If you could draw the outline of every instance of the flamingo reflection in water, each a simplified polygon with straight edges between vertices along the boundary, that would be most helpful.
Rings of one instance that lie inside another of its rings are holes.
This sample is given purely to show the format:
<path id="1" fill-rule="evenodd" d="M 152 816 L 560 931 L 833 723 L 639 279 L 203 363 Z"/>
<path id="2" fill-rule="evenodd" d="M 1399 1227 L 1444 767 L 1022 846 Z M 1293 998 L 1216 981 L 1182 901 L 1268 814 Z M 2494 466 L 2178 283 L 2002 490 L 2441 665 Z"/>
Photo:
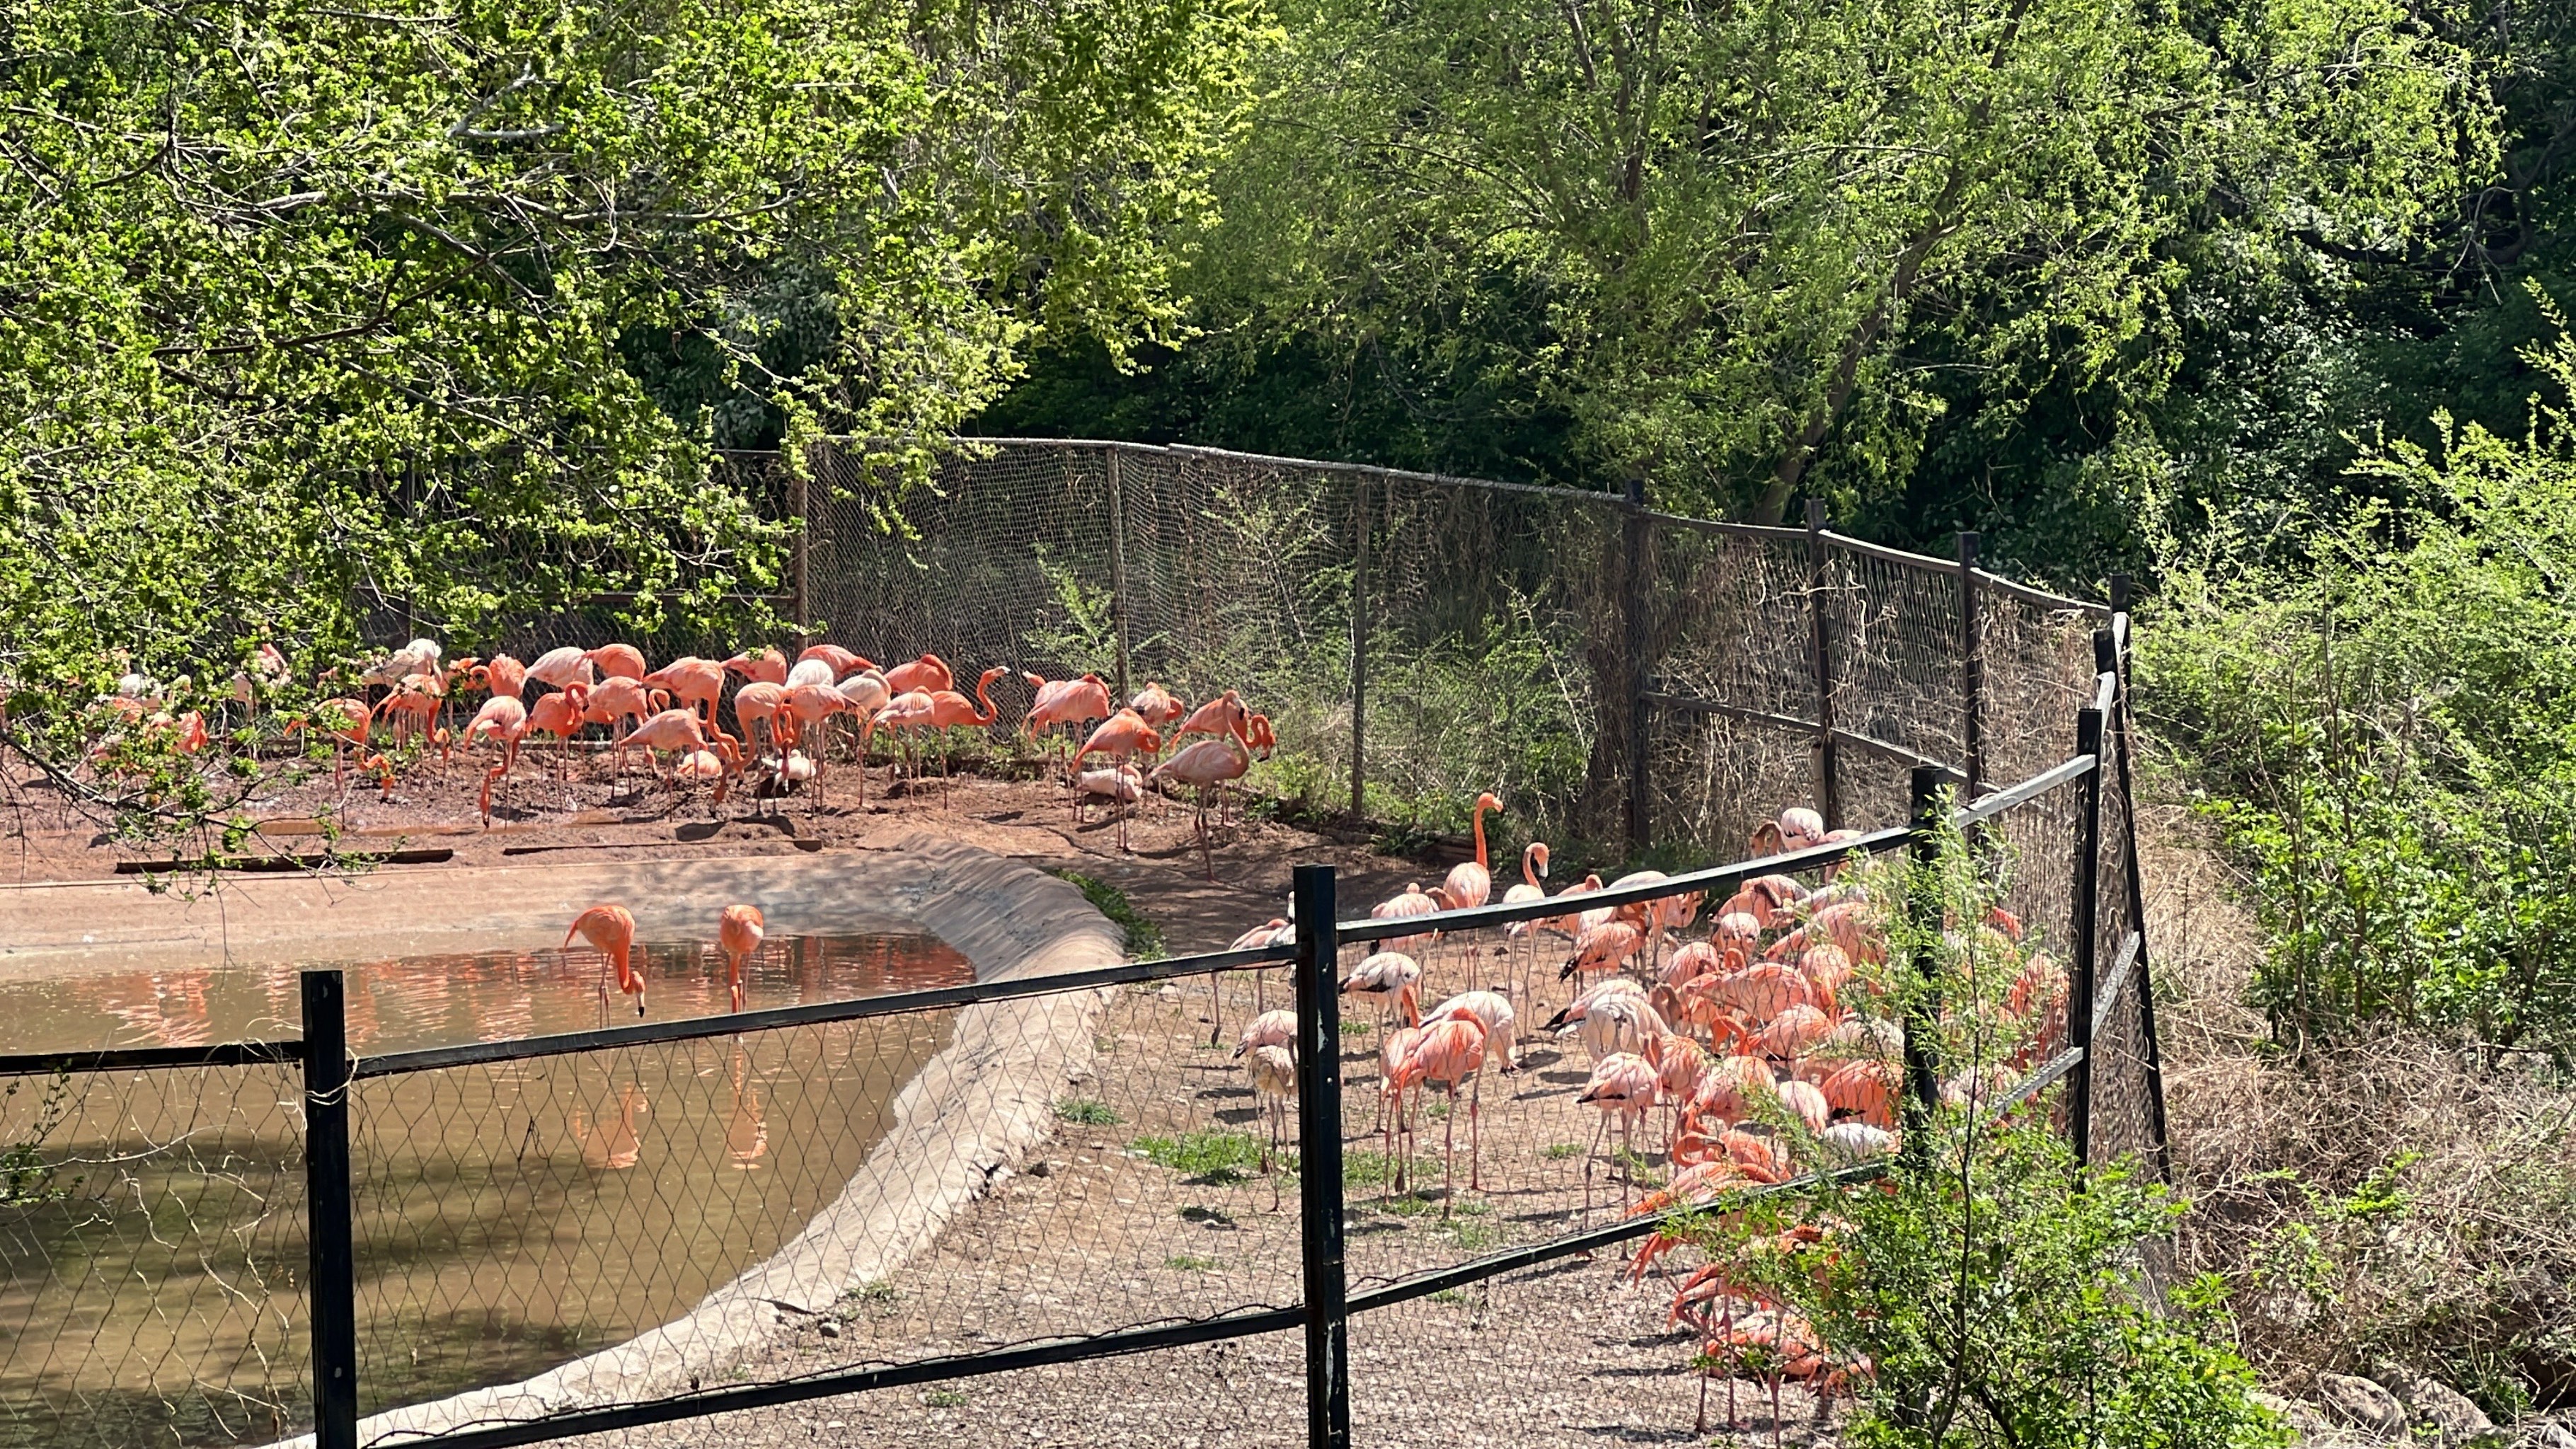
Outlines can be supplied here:
<path id="1" fill-rule="evenodd" d="M 733 1054 L 731 1068 L 733 1102 L 726 1133 L 727 1151 L 734 1165 L 745 1170 L 753 1169 L 765 1154 L 769 1143 L 768 1131 L 756 1088 L 748 1083 L 746 1052 L 738 1045 Z"/>
<path id="2" fill-rule="evenodd" d="M 576 1106 L 573 1113 L 573 1132 L 581 1145 L 584 1164 L 595 1169 L 622 1170 L 635 1167 L 640 1159 L 640 1139 L 636 1129 L 636 1118 L 648 1111 L 641 1084 L 630 1083 L 620 1088 L 616 1119 L 599 1123 L 596 1130 L 585 1112 Z"/>

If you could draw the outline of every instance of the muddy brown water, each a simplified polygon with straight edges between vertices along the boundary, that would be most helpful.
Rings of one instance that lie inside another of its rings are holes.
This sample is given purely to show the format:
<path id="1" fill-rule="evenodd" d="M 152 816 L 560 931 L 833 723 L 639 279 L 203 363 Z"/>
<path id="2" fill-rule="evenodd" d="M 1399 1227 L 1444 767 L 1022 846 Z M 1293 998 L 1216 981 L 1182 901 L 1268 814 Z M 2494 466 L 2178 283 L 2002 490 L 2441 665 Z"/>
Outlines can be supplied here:
<path id="1" fill-rule="evenodd" d="M 789 1239 L 836 1196 L 886 1129 L 896 1094 L 947 1041 L 952 1013 L 941 1011 L 362 1080 L 351 1091 L 362 1411 L 369 1412 L 523 1378 L 669 1321 Z M 0 1105 L 0 1446 L 259 1444 L 311 1426 L 299 1066 L 260 1066 L 19 1079 Z M 602 1023 L 595 952 L 478 953 L 109 973 L 0 984 L 0 1050 L 33 1051 L 295 1036 L 298 968 L 331 963 L 349 971 L 349 1037 L 359 1053 L 584 1030 Z M 769 940 L 746 974 L 747 1008 L 834 1000 L 971 981 L 968 960 L 937 939 L 893 923 L 878 931 Z M 701 944 L 642 946 L 652 1019 L 720 1015 L 730 1007 L 723 965 Z M 637 1019 L 621 999 L 605 1019 Z"/>

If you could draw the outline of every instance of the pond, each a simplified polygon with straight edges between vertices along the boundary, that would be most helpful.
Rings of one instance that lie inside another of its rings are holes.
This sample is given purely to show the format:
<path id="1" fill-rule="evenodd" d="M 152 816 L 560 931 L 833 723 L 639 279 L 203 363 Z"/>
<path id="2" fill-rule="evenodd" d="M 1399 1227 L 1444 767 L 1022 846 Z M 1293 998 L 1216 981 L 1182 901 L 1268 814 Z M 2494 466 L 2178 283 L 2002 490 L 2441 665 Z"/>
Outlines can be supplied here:
<path id="1" fill-rule="evenodd" d="M 523 1378 L 669 1321 L 789 1239 L 835 1197 L 886 1129 L 897 1093 L 947 1041 L 951 1012 L 940 1011 L 362 1080 L 350 1099 L 358 1245 L 362 1412 Z M 299 1066 L 262 1066 L 20 1079 L 0 1104 L 0 1445 L 254 1444 L 310 1426 Z M 13 1052 L 295 1036 L 298 968 L 324 964 L 346 969 L 350 1042 L 359 1054 L 588 1029 L 602 1024 L 597 953 L 579 949 L 81 974 L 0 984 L 0 1040 Z M 938 939 L 893 924 L 879 931 L 770 939 L 745 971 L 747 1008 L 837 1000 L 971 981 L 971 965 Z M 641 942 L 652 1021 L 726 1013 L 725 970 L 708 944 Z M 621 998 L 604 1020 L 636 1020 Z"/>

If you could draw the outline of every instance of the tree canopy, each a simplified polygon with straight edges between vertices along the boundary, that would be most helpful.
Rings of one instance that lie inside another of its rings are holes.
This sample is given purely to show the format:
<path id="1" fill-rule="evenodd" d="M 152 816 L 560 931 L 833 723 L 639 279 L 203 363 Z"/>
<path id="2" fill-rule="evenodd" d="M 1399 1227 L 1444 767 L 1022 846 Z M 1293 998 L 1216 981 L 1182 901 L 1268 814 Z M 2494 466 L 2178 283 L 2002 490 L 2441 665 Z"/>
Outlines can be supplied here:
<path id="1" fill-rule="evenodd" d="M 465 639 L 492 618 L 601 588 L 694 605 L 776 577 L 776 510 L 709 474 L 710 447 L 775 441 L 791 424 L 882 436 L 895 474 L 1006 386 L 1034 342 L 1079 332 L 1115 349 L 1176 334 L 1173 227 L 1206 209 L 1205 170 L 1238 119 L 1260 20 L 1241 0 L 1076 0 L 1068 4 L 882 5 L 863 0 L 561 0 L 94 4 L 6 0 L 0 75 L 0 459 L 0 667 L 29 688 L 100 679 L 116 650 L 144 666 L 230 656 L 263 636 L 326 654 L 351 645 L 364 612 L 387 607 Z"/>

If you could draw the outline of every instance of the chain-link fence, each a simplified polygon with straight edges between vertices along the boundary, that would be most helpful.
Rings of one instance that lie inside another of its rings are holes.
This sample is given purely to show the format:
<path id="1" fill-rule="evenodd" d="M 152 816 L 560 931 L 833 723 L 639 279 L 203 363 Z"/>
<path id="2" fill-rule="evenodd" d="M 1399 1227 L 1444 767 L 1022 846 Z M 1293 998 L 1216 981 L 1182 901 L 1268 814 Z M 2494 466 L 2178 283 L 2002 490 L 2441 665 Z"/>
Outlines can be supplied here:
<path id="1" fill-rule="evenodd" d="M 2095 1160 L 2161 1159 L 2162 1123 L 2117 674 L 2126 617 L 1829 533 L 1672 519 L 1625 499 L 1174 448 L 1008 443 L 954 461 L 896 534 L 851 495 L 841 451 L 821 450 L 790 611 L 887 664 L 920 653 L 1207 696 L 1231 687 L 1272 718 L 1282 746 L 1261 783 L 1310 807 L 1444 825 L 1484 789 L 1503 793 L 1529 832 L 1723 859 L 1793 804 L 1869 832 L 1829 847 L 1406 922 L 1362 918 L 1265 950 L 534 1039 L 355 1058 L 308 984 L 306 1042 L 215 1061 L 9 1059 L 5 1217 L 14 1308 L 5 1420 L 25 1444 L 259 1443 L 312 1426 L 323 1449 L 420 1441 L 476 1449 L 862 1393 L 877 1441 L 1012 1439 L 1073 1415 L 1099 1442 L 1349 1442 L 1558 1442 L 1574 1431 L 1681 1434 L 1708 1408 L 1695 1346 L 1622 1255 L 1681 1206 L 1710 1145 L 1687 1113 L 1721 1058 L 1754 1063 L 1785 1118 L 1726 1148 L 1792 1184 L 1877 1166 L 1869 1140 L 1824 1131 L 1895 1119 L 1854 1083 L 1897 1081 L 1910 1023 L 1877 1021 L 1845 968 L 1886 945 L 1887 898 L 1847 897 L 1875 926 L 1837 935 L 1815 903 L 1858 888 L 1848 855 L 1928 846 L 1936 787 L 1960 782 L 2026 968 L 2049 956 L 2070 984 L 2065 1027 L 2015 1070 Z M 1434 1065 L 1389 1041 L 1417 1008 L 1477 1018 L 1477 1058 Z M 1731 941 L 1773 966 L 1757 1009 L 1700 962 Z M 1412 958 L 1408 1001 L 1333 988 L 1386 950 Z M 1598 1069 L 1653 1040 L 1651 1087 L 1605 1098 Z M 1305 868 L 1297 914 L 1311 923 L 1364 913 Z M 959 1416 L 966 1383 L 1006 1373 L 1016 1409 Z M 137 1293 L 150 1300 L 150 1331 L 81 1334 Z M 1607 953 L 1581 943 L 1625 909 L 1640 938 Z M 1632 975 L 1642 1015 L 1586 993 Z"/>
<path id="2" fill-rule="evenodd" d="M 2089 632 L 2108 612 L 1975 571 L 1809 529 L 1759 528 L 1662 515 L 1629 498 L 1177 447 L 1014 439 L 976 444 L 946 462 L 935 492 L 904 499 L 902 532 L 888 531 L 847 444 L 816 449 L 797 605 L 816 632 L 886 662 L 934 652 L 961 668 L 1000 662 L 1054 679 L 1096 672 L 1122 700 L 1151 681 L 1194 701 L 1231 688 L 1271 717 L 1281 746 L 1260 783 L 1312 809 L 1454 829 L 1478 792 L 1499 791 L 1528 835 L 1658 845 L 1698 858 L 1735 853 L 1751 828 L 1791 803 L 1818 804 L 1835 824 L 1882 825 L 1902 819 L 1905 768 L 1931 760 L 1977 781 L 2018 778 L 2063 749 L 2064 722 L 2090 681 Z M 1005 721 L 1025 703 L 1004 686 Z"/>

